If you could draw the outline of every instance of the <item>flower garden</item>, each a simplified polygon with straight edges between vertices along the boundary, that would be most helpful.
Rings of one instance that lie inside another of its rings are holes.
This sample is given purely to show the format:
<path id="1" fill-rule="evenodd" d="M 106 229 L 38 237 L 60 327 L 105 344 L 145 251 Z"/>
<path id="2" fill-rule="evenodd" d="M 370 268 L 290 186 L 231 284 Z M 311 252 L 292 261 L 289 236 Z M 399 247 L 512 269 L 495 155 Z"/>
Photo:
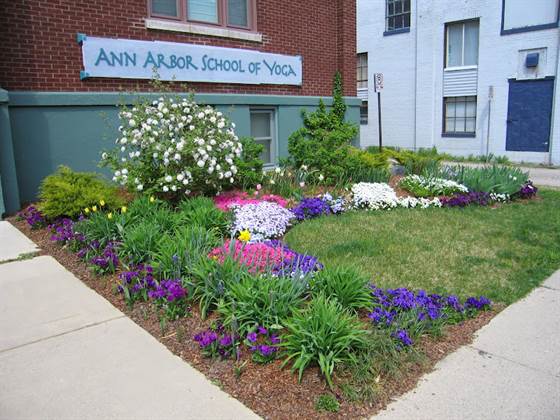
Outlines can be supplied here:
<path id="1" fill-rule="evenodd" d="M 386 160 L 349 145 L 357 129 L 343 120 L 344 110 L 335 93 L 335 104 L 329 112 L 322 105 L 316 113 L 304 115 L 305 126 L 290 137 L 290 159 L 277 169 L 263 172 L 259 146 L 250 139 L 239 139 L 224 115 L 191 100 L 167 96 L 120 111 L 121 125 L 116 147 L 102 154 L 102 163 L 113 170 L 113 185 L 92 174 L 78 173 L 63 167 L 42 182 L 38 203 L 23 210 L 15 223 L 71 269 L 174 351 L 265 418 L 334 415 L 363 416 L 381 407 L 391 396 L 413 386 L 419 374 L 448 351 L 469 340 L 470 335 L 509 299 L 482 287 L 473 295 L 443 283 L 430 291 L 414 280 L 415 266 L 404 267 L 413 279 L 404 284 L 385 283 L 383 274 L 353 258 L 361 249 L 327 250 L 330 235 L 337 236 L 336 224 L 359 219 L 356 229 L 366 230 L 385 217 L 418 217 L 427 222 L 440 214 L 458 220 L 472 210 L 482 219 L 485 212 L 519 212 L 560 198 L 546 191 L 541 198 L 524 172 L 510 167 L 446 168 L 435 162 L 402 177 L 391 176 Z M 442 342 L 447 343 L 438 355 L 433 346 Z M 542 266 L 558 259 L 555 253 Z"/>

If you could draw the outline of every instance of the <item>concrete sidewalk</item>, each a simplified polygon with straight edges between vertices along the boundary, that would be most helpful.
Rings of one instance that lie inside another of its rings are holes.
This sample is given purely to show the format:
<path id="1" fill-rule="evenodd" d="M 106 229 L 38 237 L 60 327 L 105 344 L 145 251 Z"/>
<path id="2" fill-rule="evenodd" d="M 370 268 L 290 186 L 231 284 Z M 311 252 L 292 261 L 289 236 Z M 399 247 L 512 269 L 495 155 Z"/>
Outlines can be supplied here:
<path id="1" fill-rule="evenodd" d="M 374 419 L 463 420 L 560 419 L 560 270 L 556 273 L 524 299 L 508 307 L 478 332 L 477 337 L 472 345 L 463 347 L 437 364 L 435 370 L 423 378 L 415 389 L 404 395 Z"/>
<path id="2" fill-rule="evenodd" d="M 198 419 L 202 418 L 223 419 L 247 419 L 258 418 L 253 412 L 209 382 L 202 374 L 176 356 L 102 297 L 86 286 L 51 257 L 43 256 L 31 259 L 0 264 L 0 420 L 33 419 Z M 19 232 L 13 227 L 2 226 L 0 243 L 13 243 Z M 14 259 L 14 251 L 5 252 L 0 247 L 0 261 Z M 28 253 L 31 246 L 27 243 L 22 249 Z"/>

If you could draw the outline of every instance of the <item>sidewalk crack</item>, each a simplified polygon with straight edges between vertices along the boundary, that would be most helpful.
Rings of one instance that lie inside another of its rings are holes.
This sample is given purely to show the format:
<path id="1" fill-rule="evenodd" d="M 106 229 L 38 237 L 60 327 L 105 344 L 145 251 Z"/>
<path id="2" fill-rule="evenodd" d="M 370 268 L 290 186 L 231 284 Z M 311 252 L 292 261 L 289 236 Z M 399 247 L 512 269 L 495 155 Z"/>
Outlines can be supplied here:
<path id="1" fill-rule="evenodd" d="M 126 315 L 123 314 L 118 316 L 108 319 L 101 321 L 96 322 L 89 324 L 67 331 L 57 334 L 35 340 L 25 343 L 4 349 L 0 349 L 0 354 L 38 343 L 63 336 L 69 334 L 92 327 L 104 324 L 122 318 L 126 318 Z"/>

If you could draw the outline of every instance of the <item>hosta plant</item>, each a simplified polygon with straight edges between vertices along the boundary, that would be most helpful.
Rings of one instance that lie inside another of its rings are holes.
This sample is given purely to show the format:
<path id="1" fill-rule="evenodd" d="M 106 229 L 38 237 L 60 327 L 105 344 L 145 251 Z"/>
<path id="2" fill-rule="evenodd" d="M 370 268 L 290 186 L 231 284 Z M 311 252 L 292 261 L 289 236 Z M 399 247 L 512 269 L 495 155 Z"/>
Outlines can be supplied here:
<path id="1" fill-rule="evenodd" d="M 192 97 L 182 99 L 163 96 L 152 102 L 146 101 L 138 103 L 132 108 L 123 107 L 119 114 L 120 124 L 116 148 L 102 154 L 102 163 L 112 168 L 114 172 L 113 180 L 135 191 L 144 191 L 173 199 L 183 194 L 220 191 L 224 186 L 234 185 L 238 170 L 234 160 L 241 158 L 243 147 L 234 131 L 234 124 L 228 122 L 222 113 L 209 106 L 204 107 L 197 104 Z"/>

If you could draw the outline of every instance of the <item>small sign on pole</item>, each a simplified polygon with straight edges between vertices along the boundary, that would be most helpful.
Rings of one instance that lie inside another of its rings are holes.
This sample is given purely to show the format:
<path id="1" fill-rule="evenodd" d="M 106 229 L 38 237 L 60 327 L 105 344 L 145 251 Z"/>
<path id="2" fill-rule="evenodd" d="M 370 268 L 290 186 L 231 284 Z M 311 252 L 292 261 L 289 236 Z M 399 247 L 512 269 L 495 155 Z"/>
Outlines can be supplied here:
<path id="1" fill-rule="evenodd" d="M 378 112 L 378 123 L 379 145 L 379 151 L 382 152 L 382 130 L 381 107 L 381 99 L 380 95 L 383 88 L 383 73 L 374 73 L 374 91 L 377 92 Z"/>

